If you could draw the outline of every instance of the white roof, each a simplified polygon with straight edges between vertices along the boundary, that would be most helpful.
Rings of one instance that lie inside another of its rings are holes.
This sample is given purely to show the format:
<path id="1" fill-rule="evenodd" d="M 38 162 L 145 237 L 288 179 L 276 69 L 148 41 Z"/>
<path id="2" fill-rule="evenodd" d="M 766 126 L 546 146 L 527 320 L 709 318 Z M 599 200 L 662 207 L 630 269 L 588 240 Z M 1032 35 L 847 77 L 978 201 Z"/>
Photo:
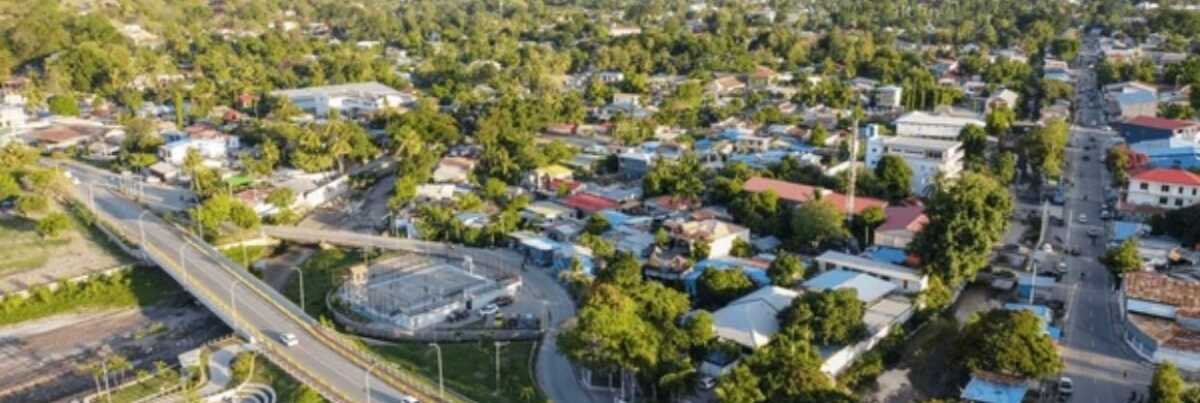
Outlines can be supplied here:
<path id="1" fill-rule="evenodd" d="M 873 277 L 871 275 L 841 270 L 832 270 L 823 273 L 805 282 L 804 286 L 809 289 L 822 290 L 854 289 L 859 300 L 866 303 L 871 303 L 881 298 L 897 288 L 896 284 Z"/>
<path id="2" fill-rule="evenodd" d="M 316 96 L 320 95 L 329 97 L 340 96 L 366 96 L 370 97 L 393 96 L 403 95 L 403 93 L 386 85 L 371 81 L 373 82 L 354 83 L 283 90 L 272 91 L 270 95 L 292 98 L 296 98 Z"/>
<path id="3" fill-rule="evenodd" d="M 955 126 L 964 126 L 974 124 L 982 127 L 986 126 L 986 123 L 976 118 L 962 117 L 946 115 L 934 115 L 920 111 L 913 111 L 896 119 L 895 124 L 925 124 Z"/>
<path id="4" fill-rule="evenodd" d="M 882 137 L 883 144 L 890 146 L 900 146 L 914 148 L 943 151 L 952 149 L 961 145 L 959 141 L 942 140 L 918 137 L 896 136 Z"/>
<path id="5" fill-rule="evenodd" d="M 830 250 L 825 252 L 814 259 L 820 262 L 832 264 L 836 266 L 879 276 L 883 276 L 917 282 L 921 281 L 924 277 L 921 273 L 914 269 L 885 262 L 877 261 L 871 259 Z"/>
<path id="6" fill-rule="evenodd" d="M 779 313 L 790 305 L 792 300 L 800 294 L 796 291 L 774 286 L 768 286 L 757 290 L 730 303 L 713 314 L 714 329 L 717 336 L 723 339 L 734 342 L 750 348 L 757 348 L 767 344 L 773 335 L 779 331 L 779 321 L 777 317 Z"/>

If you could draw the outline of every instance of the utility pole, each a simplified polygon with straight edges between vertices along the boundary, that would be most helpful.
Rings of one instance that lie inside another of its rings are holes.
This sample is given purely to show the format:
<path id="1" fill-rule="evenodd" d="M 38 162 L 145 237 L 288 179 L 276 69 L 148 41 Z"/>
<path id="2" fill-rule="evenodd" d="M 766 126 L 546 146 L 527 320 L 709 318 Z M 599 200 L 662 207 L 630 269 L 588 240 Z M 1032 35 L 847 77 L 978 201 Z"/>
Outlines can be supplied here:
<path id="1" fill-rule="evenodd" d="M 435 342 L 429 344 L 434 347 L 437 355 L 438 364 L 439 386 L 439 399 L 444 399 L 444 383 L 443 370 L 442 355 L 441 350 L 439 345 Z"/>
<path id="2" fill-rule="evenodd" d="M 495 356 L 495 393 L 498 394 L 499 392 L 500 378 L 500 348 L 503 346 L 508 344 L 507 342 L 495 341 L 494 343 L 496 355 Z"/>

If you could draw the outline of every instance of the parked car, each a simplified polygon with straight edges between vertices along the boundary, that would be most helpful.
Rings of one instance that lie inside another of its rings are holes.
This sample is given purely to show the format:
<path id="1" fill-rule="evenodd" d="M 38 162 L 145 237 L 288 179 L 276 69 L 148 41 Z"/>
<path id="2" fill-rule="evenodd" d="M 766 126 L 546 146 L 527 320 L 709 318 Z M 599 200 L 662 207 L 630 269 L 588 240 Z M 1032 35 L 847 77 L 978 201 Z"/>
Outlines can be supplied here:
<path id="1" fill-rule="evenodd" d="M 496 306 L 503 307 L 508 306 L 516 302 L 512 296 L 500 296 L 492 301 L 492 303 L 498 305 Z"/>
<path id="2" fill-rule="evenodd" d="M 705 376 L 699 379 L 699 383 L 701 388 L 705 390 L 709 390 L 713 389 L 716 385 L 716 379 L 710 376 Z"/>
<path id="3" fill-rule="evenodd" d="M 1085 224 L 1088 222 L 1088 218 L 1086 214 L 1080 214 L 1078 217 L 1078 222 L 1081 224 Z"/>
<path id="4" fill-rule="evenodd" d="M 418 399 L 410 395 L 402 395 L 400 398 L 400 402 L 403 403 L 420 403 Z"/>
<path id="5" fill-rule="evenodd" d="M 494 303 L 490 303 L 492 304 L 488 304 L 481 308 L 479 310 L 480 315 L 486 316 L 489 315 L 493 315 L 499 312 L 499 307 Z"/>

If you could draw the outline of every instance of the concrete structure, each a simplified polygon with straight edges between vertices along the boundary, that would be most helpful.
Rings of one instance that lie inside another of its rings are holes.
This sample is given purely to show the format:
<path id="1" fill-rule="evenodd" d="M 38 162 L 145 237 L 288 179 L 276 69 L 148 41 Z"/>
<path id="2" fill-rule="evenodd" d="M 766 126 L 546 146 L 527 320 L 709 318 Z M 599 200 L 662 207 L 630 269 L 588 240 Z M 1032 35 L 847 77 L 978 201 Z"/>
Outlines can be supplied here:
<path id="1" fill-rule="evenodd" d="M 868 140 L 866 162 L 869 168 L 874 169 L 884 155 L 894 155 L 903 159 L 908 165 L 912 172 L 910 183 L 910 190 L 913 194 L 924 195 L 934 185 L 939 177 L 956 178 L 963 169 L 964 154 L 962 143 L 956 140 L 939 140 L 927 138 L 873 135 Z"/>
<path id="2" fill-rule="evenodd" d="M 690 249 L 699 244 L 704 244 L 708 246 L 709 250 L 705 258 L 712 258 L 728 256 L 737 240 L 748 243 L 750 239 L 750 230 L 738 225 L 715 219 L 706 219 L 693 221 L 672 221 L 665 224 L 674 239 L 687 245 Z"/>
<path id="3" fill-rule="evenodd" d="M 1160 209 L 1176 209 L 1190 206 L 1200 202 L 1200 175 L 1181 169 L 1151 169 L 1134 174 L 1130 177 L 1126 197 L 1126 203 L 1134 206 L 1149 207 Z"/>
<path id="4" fill-rule="evenodd" d="M 462 309 L 476 309 L 501 296 L 512 296 L 520 285 L 519 278 L 509 278 L 498 282 L 473 272 L 473 265 L 470 261 L 464 262 L 464 268 L 438 260 L 403 257 L 377 263 L 371 268 L 372 272 L 362 285 L 350 280 L 339 289 L 339 298 L 349 303 L 351 309 L 373 320 L 385 322 L 410 331 L 426 328 L 443 321 L 453 312 Z"/>
<path id="5" fill-rule="evenodd" d="M 377 82 L 356 83 L 273 91 L 269 94 L 276 97 L 287 98 L 300 109 L 317 117 L 327 117 L 330 110 L 338 110 L 346 116 L 357 116 L 383 109 L 400 107 L 414 103 L 415 97 Z"/>
<path id="6" fill-rule="evenodd" d="M 1156 93 L 1151 91 L 1132 89 L 1113 94 L 1106 96 L 1108 100 L 1108 108 L 1107 113 L 1110 119 L 1131 119 L 1140 116 L 1148 116 L 1153 117 L 1157 116 L 1158 110 L 1158 101 Z"/>
<path id="7" fill-rule="evenodd" d="M 0 107 L 0 134 L 5 134 L 24 129 L 27 124 L 27 116 L 23 108 L 19 106 L 14 106 L 4 105 Z"/>
<path id="8" fill-rule="evenodd" d="M 895 109 L 901 106 L 902 95 L 903 91 L 902 87 L 894 85 L 887 85 L 876 88 L 875 93 L 875 107 L 880 108 Z"/>
<path id="9" fill-rule="evenodd" d="M 203 139 L 191 138 L 180 140 L 165 144 L 159 148 L 159 156 L 164 160 L 176 165 L 182 165 L 189 150 L 196 149 L 203 158 L 222 161 L 228 157 L 232 151 L 237 150 L 239 146 L 239 141 L 237 136 L 223 136 L 218 138 L 211 138 Z"/>
<path id="10" fill-rule="evenodd" d="M 830 250 L 823 253 L 815 258 L 818 270 L 824 271 L 838 269 L 867 274 L 896 284 L 902 292 L 911 293 L 918 293 L 924 290 L 928 283 L 928 276 L 915 269 L 886 262 L 882 262 L 863 257 Z"/>
<path id="11" fill-rule="evenodd" d="M 963 117 L 944 115 L 935 115 L 920 111 L 914 111 L 895 119 L 896 131 L 897 136 L 936 138 L 940 139 L 953 140 L 957 138 L 962 129 L 969 125 L 986 126 L 985 122 L 976 118 Z"/>
<path id="12" fill-rule="evenodd" d="M 975 372 L 971 377 L 969 382 L 963 389 L 960 395 L 961 399 L 967 402 L 982 403 L 1021 403 L 1030 388 L 1026 381 L 1018 378 L 989 373 Z"/>
<path id="13" fill-rule="evenodd" d="M 929 221 L 921 206 L 893 206 L 885 209 L 886 221 L 874 230 L 874 244 L 905 249 L 915 236 Z"/>
<path id="14" fill-rule="evenodd" d="M 1200 371 L 1200 282 L 1177 279 L 1164 274 L 1142 271 L 1126 274 L 1122 286 L 1122 292 L 1119 298 L 1122 306 L 1122 316 L 1126 323 L 1124 335 L 1127 342 L 1141 355 L 1157 363 L 1170 361 L 1182 369 L 1189 371 Z"/>

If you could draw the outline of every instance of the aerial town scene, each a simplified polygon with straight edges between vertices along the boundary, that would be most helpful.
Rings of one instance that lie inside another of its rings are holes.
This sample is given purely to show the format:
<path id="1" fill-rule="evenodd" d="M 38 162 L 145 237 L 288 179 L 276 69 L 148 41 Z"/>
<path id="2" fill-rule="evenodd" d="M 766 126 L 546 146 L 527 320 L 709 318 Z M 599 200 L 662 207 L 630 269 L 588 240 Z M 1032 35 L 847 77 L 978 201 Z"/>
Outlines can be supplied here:
<path id="1" fill-rule="evenodd" d="M 1200 0 L 0 0 L 0 403 L 319 403 L 1066 403 L 1200 403 Z"/>

